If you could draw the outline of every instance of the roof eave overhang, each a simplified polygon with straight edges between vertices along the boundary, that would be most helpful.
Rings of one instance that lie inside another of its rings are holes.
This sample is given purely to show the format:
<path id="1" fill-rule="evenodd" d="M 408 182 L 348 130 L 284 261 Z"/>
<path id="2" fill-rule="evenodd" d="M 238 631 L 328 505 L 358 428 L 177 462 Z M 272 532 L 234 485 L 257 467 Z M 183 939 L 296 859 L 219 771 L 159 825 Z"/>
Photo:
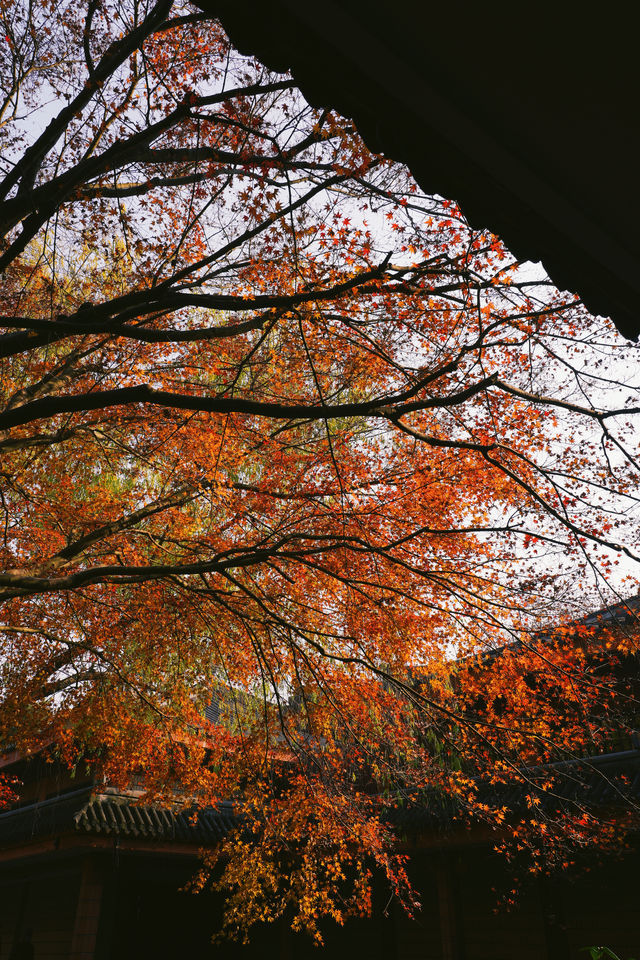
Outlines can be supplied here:
<path id="1" fill-rule="evenodd" d="M 441 70 L 428 69 L 416 59 L 415 39 L 404 47 L 372 27 L 380 3 L 369 4 L 371 18 L 357 17 L 358 0 L 325 0 L 320 9 L 288 0 L 276 0 L 268 5 L 251 1 L 240 6 L 230 0 L 195 0 L 203 10 L 219 18 L 234 44 L 243 52 L 257 56 L 268 68 L 281 72 L 290 70 L 308 101 L 317 107 L 330 107 L 353 119 L 369 148 L 406 163 L 424 191 L 455 199 L 473 227 L 494 231 L 519 260 L 540 261 L 557 287 L 577 293 L 591 313 L 611 317 L 622 334 L 634 340 L 640 332 L 640 274 L 632 236 L 623 230 L 625 219 L 612 207 L 610 221 L 593 215 L 563 174 L 553 175 L 518 146 L 516 133 L 511 137 L 508 117 L 495 127 L 464 101 L 463 85 L 451 86 Z M 408 29 L 414 29 L 419 4 L 410 2 L 405 11 Z M 456 36 L 464 38 L 464 22 L 459 23 Z M 557 125 L 563 108 L 559 89 Z M 443 56 L 440 52 L 434 61 L 442 66 Z"/>

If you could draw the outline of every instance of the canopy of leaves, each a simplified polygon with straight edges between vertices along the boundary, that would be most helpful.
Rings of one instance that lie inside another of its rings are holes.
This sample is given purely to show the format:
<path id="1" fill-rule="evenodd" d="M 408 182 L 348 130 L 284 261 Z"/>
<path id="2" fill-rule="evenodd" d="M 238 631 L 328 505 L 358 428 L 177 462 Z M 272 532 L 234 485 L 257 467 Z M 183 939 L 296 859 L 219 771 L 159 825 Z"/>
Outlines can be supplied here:
<path id="1" fill-rule="evenodd" d="M 596 751 L 633 719 L 613 674 L 601 673 L 605 640 L 539 632 L 631 587 L 615 564 L 636 562 L 638 466 L 633 420 L 640 410 L 632 347 L 534 269 L 515 262 L 494 236 L 471 231 L 452 202 L 422 195 L 404 168 L 368 152 L 348 121 L 310 108 L 286 79 L 235 53 L 217 23 L 186 3 L 113 0 L 32 4 L 0 0 L 0 150 L 1 160 L 0 427 L 0 738 L 24 751 L 54 743 L 70 763 L 93 762 L 123 788 L 142 773 L 150 795 L 161 800 L 176 788 L 204 803 L 237 796 L 243 820 L 202 874 L 230 891 L 226 930 L 243 935 L 255 921 L 283 916 L 319 937 L 318 920 L 368 909 L 369 870 L 377 864 L 409 910 L 413 902 L 401 859 L 392 851 L 394 808 L 452 801 L 544 855 L 587 839 L 592 825 L 582 810 L 561 804 L 551 816 L 537 801 L 553 779 L 521 772 L 569 756 L 587 739 Z M 482 785 L 526 780 L 531 780 L 531 810 L 507 829 L 505 808 L 482 800 Z M 617 635 L 607 657 L 631 652 L 632 639 Z M 214 691 L 224 706 L 213 723 L 204 718 Z M 498 669 L 481 655 L 507 645 Z"/>

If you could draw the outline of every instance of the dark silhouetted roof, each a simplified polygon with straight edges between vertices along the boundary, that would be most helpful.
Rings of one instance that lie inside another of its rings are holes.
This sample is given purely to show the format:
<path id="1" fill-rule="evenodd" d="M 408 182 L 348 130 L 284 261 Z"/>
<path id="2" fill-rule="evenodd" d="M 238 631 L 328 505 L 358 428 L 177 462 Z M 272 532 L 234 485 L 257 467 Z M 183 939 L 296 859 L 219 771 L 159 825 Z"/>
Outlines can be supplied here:
<path id="1" fill-rule="evenodd" d="M 133 798 L 114 794 L 94 794 L 87 788 L 0 814 L 0 847 L 64 833 L 205 846 L 212 846 L 221 840 L 237 821 L 229 803 L 216 808 L 190 809 L 168 809 L 158 805 L 137 803 Z M 569 760 L 542 768 L 522 769 L 523 778 L 504 786 L 481 786 L 481 801 L 493 807 L 504 807 L 514 813 L 525 810 L 534 794 L 543 806 L 551 809 L 574 804 L 594 813 L 603 808 L 640 805 L 640 750 L 630 750 L 596 757 Z M 446 828 L 465 811 L 452 797 L 432 794 L 423 803 L 393 810 L 389 817 L 396 828 L 413 832 L 421 829 Z M 546 779 L 551 771 L 556 784 L 553 793 L 536 791 L 535 784 L 542 775 Z"/>
<path id="2" fill-rule="evenodd" d="M 139 805 L 124 797 L 99 795 L 91 799 L 73 818 L 75 830 L 114 836 L 134 837 L 139 839 L 172 840 L 180 842 L 213 845 L 225 836 L 234 822 L 230 805 L 217 808 L 171 810 L 157 805 Z"/>
<path id="3" fill-rule="evenodd" d="M 34 838 L 70 832 L 143 840 L 183 843 L 212 846 L 230 830 L 234 820 L 230 804 L 200 809 L 165 808 L 155 804 L 138 804 L 134 798 L 113 794 L 93 794 L 89 787 L 40 802 L 31 804 L 0 814 L 0 846 L 27 841 Z"/>
<path id="4" fill-rule="evenodd" d="M 597 816 L 599 811 L 619 807 L 634 808 L 640 812 L 640 751 L 636 749 L 594 757 L 574 759 L 546 766 L 521 770 L 522 780 L 514 774 L 513 782 L 508 785 L 480 785 L 480 800 L 492 808 L 505 808 L 508 812 L 517 814 L 527 810 L 533 797 L 542 809 L 549 811 L 573 807 Z M 447 827 L 455 819 L 460 819 L 465 812 L 462 806 L 449 797 L 435 796 L 423 804 L 395 810 L 391 819 L 397 828 L 414 831 L 430 827 Z M 535 786 L 543 779 L 547 780 L 551 773 L 555 782 L 552 792 L 539 789 Z M 470 810 L 471 819 L 477 816 Z"/>
<path id="5" fill-rule="evenodd" d="M 638 269 L 640 201 L 637 167 L 640 145 L 636 32 L 616 8 L 543 5 L 430 4 L 413 0 L 395 6 L 376 0 L 327 0 L 315 5 L 293 0 L 195 0 L 204 11 L 218 17 L 235 45 L 277 71 L 291 70 L 309 103 L 332 108 L 353 119 L 369 148 L 406 163 L 424 190 L 457 200 L 472 226 L 496 232 L 518 259 L 541 261 L 557 287 L 578 293 L 592 313 L 611 316 L 622 333 L 635 339 L 640 332 L 640 273 Z"/>

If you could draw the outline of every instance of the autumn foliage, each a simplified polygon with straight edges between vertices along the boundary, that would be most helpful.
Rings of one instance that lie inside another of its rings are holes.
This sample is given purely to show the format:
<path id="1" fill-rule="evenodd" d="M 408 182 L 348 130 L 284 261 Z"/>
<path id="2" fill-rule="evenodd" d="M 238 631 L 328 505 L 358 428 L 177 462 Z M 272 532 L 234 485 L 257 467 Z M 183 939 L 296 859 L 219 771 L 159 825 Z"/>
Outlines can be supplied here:
<path id="1" fill-rule="evenodd" d="M 393 852 L 395 810 L 451 803 L 461 816 L 480 816 L 544 858 L 590 839 L 590 825 L 569 801 L 550 817 L 541 799 L 550 777 L 531 777 L 531 807 L 519 822 L 483 797 L 483 786 L 522 782 L 522 770 L 570 758 L 587 740 L 595 753 L 632 723 L 632 703 L 600 669 L 603 656 L 630 656 L 634 640 L 561 628 L 632 587 L 639 470 L 633 420 L 640 408 L 632 348 L 535 269 L 516 263 L 494 236 L 471 229 L 452 202 L 423 195 L 402 167 L 369 152 L 347 120 L 307 106 L 289 80 L 234 52 L 218 24 L 187 3 L 114 0 L 30 5 L 1 0 L 2 165 L 0 494 L 1 740 L 28 751 L 53 742 L 69 763 L 92 762 L 123 789 L 136 777 L 158 801 L 180 792 L 203 803 L 236 797 L 242 825 L 207 862 L 199 884 L 220 883 L 230 892 L 226 930 L 242 935 L 255 921 L 281 916 L 317 936 L 319 919 L 367 910 L 371 869 L 381 868 L 398 898 L 412 909 L 403 859 Z M 223 706 L 214 722 L 204 718 L 213 694 Z"/>

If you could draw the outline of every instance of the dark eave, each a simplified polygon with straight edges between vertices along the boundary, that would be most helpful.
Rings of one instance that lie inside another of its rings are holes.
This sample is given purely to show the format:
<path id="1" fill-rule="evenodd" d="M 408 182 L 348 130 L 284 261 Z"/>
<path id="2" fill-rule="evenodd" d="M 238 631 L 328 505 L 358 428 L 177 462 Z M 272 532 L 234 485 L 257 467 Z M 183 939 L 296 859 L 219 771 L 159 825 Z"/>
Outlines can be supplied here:
<path id="1" fill-rule="evenodd" d="M 110 793 L 96 794 L 88 787 L 42 801 L 18 807 L 0 814 L 0 851 L 39 839 L 64 835 L 125 839 L 135 844 L 164 843 L 208 847 L 217 845 L 237 823 L 231 804 L 221 804 L 218 808 L 188 809 L 168 809 L 152 804 L 141 804 L 132 797 Z M 632 750 L 582 759 L 576 758 L 544 767 L 524 768 L 510 785 L 481 784 L 480 800 L 495 807 L 503 807 L 516 815 L 529 808 L 531 794 L 535 793 L 543 807 L 551 812 L 563 807 L 575 807 L 597 816 L 604 809 L 611 811 L 638 807 L 640 800 L 640 750 Z M 401 833 L 434 829 L 448 829 L 465 812 L 453 798 L 433 793 L 423 796 L 423 802 L 389 812 L 390 820 Z M 555 788 L 550 793 L 534 786 L 542 774 L 546 782 L 552 774 Z"/>
<path id="2" fill-rule="evenodd" d="M 170 809 L 154 804 L 139 804 L 132 796 L 123 796 L 113 793 L 97 794 L 89 787 L 16 808 L 0 814 L 0 848 L 38 838 L 67 833 L 96 836 L 122 837 L 138 841 L 163 841 L 212 847 L 227 834 L 234 823 L 234 816 L 230 804 L 221 804 L 218 808 L 188 809 L 180 808 Z"/>
<path id="3" fill-rule="evenodd" d="M 309 103 L 334 108 L 353 120 L 370 148 L 406 163 L 424 190 L 457 200 L 472 226 L 489 229 L 500 236 L 519 260 L 541 261 L 557 287 L 578 293 L 592 313 L 610 316 L 624 335 L 635 339 L 640 332 L 640 272 L 638 268 L 638 227 L 640 215 L 637 162 L 640 151 L 636 39 L 633 27 L 606 9 L 579 7 L 512 5 L 501 9 L 481 4 L 429 4 L 416 0 L 396 4 L 374 0 L 327 0 L 315 5 L 293 0 L 244 0 L 196 0 L 204 11 L 218 17 L 235 45 L 277 71 L 291 70 Z"/>
<path id="4" fill-rule="evenodd" d="M 597 818 L 604 813 L 609 816 L 631 810 L 637 813 L 640 801 L 640 750 L 632 749 L 619 752 L 582 758 L 576 758 L 540 767 L 521 768 L 510 784 L 492 784 L 480 781 L 479 800 L 494 808 L 504 808 L 508 815 L 521 815 L 530 808 L 532 795 L 541 809 L 553 816 L 560 811 L 580 810 Z M 435 793 L 424 798 L 423 803 L 394 810 L 391 820 L 399 830 L 419 832 L 437 826 L 445 828 L 455 821 L 464 820 L 464 809 L 450 797 Z M 550 778 L 554 781 L 552 790 L 535 785 Z M 470 823 L 475 817 L 471 810 L 467 813 Z"/>

